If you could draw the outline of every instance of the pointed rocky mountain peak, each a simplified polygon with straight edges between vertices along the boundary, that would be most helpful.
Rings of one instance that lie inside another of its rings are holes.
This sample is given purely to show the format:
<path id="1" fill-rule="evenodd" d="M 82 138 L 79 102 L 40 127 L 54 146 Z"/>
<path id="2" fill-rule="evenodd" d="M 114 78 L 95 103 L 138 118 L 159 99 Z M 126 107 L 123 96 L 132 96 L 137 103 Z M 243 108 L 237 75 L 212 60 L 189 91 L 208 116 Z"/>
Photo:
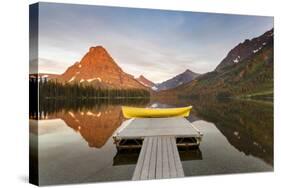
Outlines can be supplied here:
<path id="1" fill-rule="evenodd" d="M 151 87 L 155 86 L 155 82 L 154 84 L 153 82 L 149 80 L 145 77 L 142 75 L 141 75 L 137 78 L 135 79 L 143 85 L 147 87 L 153 88 Z"/>
<path id="2" fill-rule="evenodd" d="M 90 46 L 89 51 L 84 57 L 81 61 L 86 57 L 90 56 L 90 58 L 96 58 L 96 60 L 107 60 L 111 61 L 115 63 L 113 59 L 104 47 L 100 46 L 94 46 L 96 47 L 91 47 Z"/>
<path id="3" fill-rule="evenodd" d="M 201 75 L 199 74 L 194 72 L 189 69 L 186 69 L 185 72 L 184 72 L 181 74 L 189 75 L 193 77 L 197 77 L 196 76 Z"/>
<path id="4" fill-rule="evenodd" d="M 184 73 L 195 73 L 189 69 L 186 69 Z"/>
<path id="5" fill-rule="evenodd" d="M 99 46 L 91 47 L 89 48 L 89 52 L 92 53 L 107 53 L 106 49 L 102 46 L 100 44 Z"/>
<path id="6" fill-rule="evenodd" d="M 133 76 L 126 73 L 122 70 L 110 55 L 104 47 L 100 46 L 96 46 L 94 47 L 90 47 L 88 52 L 83 57 L 80 62 L 77 62 L 71 66 L 61 75 L 57 79 L 58 81 L 66 83 L 71 83 L 90 84 L 96 86 L 100 88 L 115 88 L 124 89 L 131 88 L 144 89 L 148 89 L 144 85 L 140 84 Z"/>
<path id="7" fill-rule="evenodd" d="M 81 60 L 78 66 L 82 69 L 85 69 L 85 71 L 92 72 L 100 72 L 98 71 L 105 72 L 111 72 L 108 70 L 114 70 L 118 72 L 123 72 L 123 71 L 114 60 L 105 48 L 101 46 L 97 46 L 93 47 L 90 47 L 88 52 L 86 54 Z"/>

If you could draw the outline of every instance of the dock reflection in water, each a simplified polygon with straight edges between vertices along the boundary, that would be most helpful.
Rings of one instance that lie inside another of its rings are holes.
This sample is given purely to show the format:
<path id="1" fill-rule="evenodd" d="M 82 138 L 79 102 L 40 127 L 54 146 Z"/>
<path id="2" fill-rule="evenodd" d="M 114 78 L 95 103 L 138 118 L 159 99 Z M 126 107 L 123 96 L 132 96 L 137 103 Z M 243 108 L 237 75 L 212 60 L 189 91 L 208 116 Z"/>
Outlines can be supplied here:
<path id="1" fill-rule="evenodd" d="M 33 123 L 30 124 L 31 135 L 39 135 L 39 175 L 42 185 L 104 181 L 131 180 L 138 157 L 138 152 L 118 153 L 112 139 L 112 135 L 124 120 L 121 110 L 121 105 L 128 105 L 144 107 L 149 106 L 185 106 L 182 104 L 191 104 L 194 108 L 189 119 L 199 129 L 203 132 L 204 136 L 199 150 L 191 151 L 179 151 L 180 156 L 186 176 L 231 173 L 273 171 L 273 106 L 271 102 L 241 101 L 237 100 L 223 101 L 204 101 L 200 100 L 184 101 L 169 101 L 165 103 L 162 101 L 155 101 L 151 102 L 146 100 L 132 103 L 127 101 L 100 101 L 88 102 L 90 101 L 68 103 L 55 101 L 49 101 L 41 105 L 39 114 L 31 111 L 30 119 L 40 119 L 38 127 Z"/>
<path id="2" fill-rule="evenodd" d="M 140 149 L 132 149 L 130 150 L 124 150 L 118 151 L 114 157 L 113 161 L 113 165 L 115 166 L 122 165 L 126 165 L 137 164 L 138 159 L 139 155 Z M 202 160 L 202 153 L 200 149 L 190 149 L 192 150 L 181 149 L 180 151 L 179 149 L 179 154 L 181 161 Z"/>

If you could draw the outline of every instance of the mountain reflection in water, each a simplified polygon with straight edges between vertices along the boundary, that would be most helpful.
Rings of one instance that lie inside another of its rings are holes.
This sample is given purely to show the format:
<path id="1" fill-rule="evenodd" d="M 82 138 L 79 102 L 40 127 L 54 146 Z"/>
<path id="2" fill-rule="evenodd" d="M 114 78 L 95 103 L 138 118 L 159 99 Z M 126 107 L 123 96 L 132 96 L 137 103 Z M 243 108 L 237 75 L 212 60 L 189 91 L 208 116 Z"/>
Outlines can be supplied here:
<path id="1" fill-rule="evenodd" d="M 112 135 L 116 129 L 120 126 L 123 120 L 123 117 L 120 106 L 109 106 L 105 107 L 101 107 L 100 109 L 91 109 L 83 111 L 77 112 L 68 111 L 67 113 L 58 113 L 56 117 L 61 119 L 70 127 L 80 134 L 88 143 L 89 147 L 101 148 Z"/>
<path id="2" fill-rule="evenodd" d="M 137 161 L 139 152 L 133 153 L 121 153 L 117 151 L 113 142 L 112 135 L 124 120 L 121 110 L 121 105 L 127 105 L 143 107 L 149 106 L 161 108 L 162 107 L 176 107 L 192 105 L 193 109 L 188 119 L 204 134 L 202 142 L 198 150 L 190 151 L 179 151 L 180 156 L 186 176 L 228 173 L 273 171 L 273 102 L 238 100 L 220 100 L 210 99 L 208 100 L 156 100 L 110 101 L 106 100 L 98 101 L 78 101 L 74 102 L 56 101 L 46 101 L 40 105 L 40 110 L 37 114 L 31 107 L 30 116 L 31 122 L 30 127 L 31 134 L 39 136 L 40 179 L 42 184 L 48 184 L 71 183 L 114 180 L 127 180 L 131 179 L 134 168 Z M 68 160 L 56 160 L 66 155 Z M 33 122 L 39 118 L 39 125 Z M 70 173 L 77 170 L 77 173 Z"/>
<path id="3" fill-rule="evenodd" d="M 88 143 L 89 147 L 100 148 L 105 144 L 115 131 L 122 123 L 125 120 L 122 113 L 121 108 L 117 101 L 100 100 L 91 105 L 94 106 L 86 106 L 82 103 L 74 106 L 70 106 L 66 109 L 63 108 L 59 102 L 58 106 L 62 108 L 59 110 L 52 106 L 50 109 L 50 104 L 43 104 L 43 108 L 38 117 L 42 120 L 60 119 L 64 121 L 67 125 L 82 136 L 84 140 Z M 144 106 L 147 104 L 147 100 L 140 99 L 140 100 L 131 101 L 125 100 L 120 100 L 119 103 L 129 105 L 140 106 Z M 35 117 L 34 113 L 32 117 Z"/>
<path id="4" fill-rule="evenodd" d="M 220 132 L 227 138 L 228 142 L 238 150 L 242 152 L 246 155 L 252 155 L 261 158 L 268 164 L 273 165 L 273 141 L 274 137 L 273 130 L 273 101 L 254 100 L 220 99 L 211 98 L 207 100 L 198 99 L 188 100 L 171 100 L 157 101 L 160 102 L 165 102 L 171 105 L 179 107 L 183 104 L 189 104 L 193 106 L 193 109 L 191 115 L 188 119 L 192 122 L 198 120 L 202 120 L 213 123 Z"/>

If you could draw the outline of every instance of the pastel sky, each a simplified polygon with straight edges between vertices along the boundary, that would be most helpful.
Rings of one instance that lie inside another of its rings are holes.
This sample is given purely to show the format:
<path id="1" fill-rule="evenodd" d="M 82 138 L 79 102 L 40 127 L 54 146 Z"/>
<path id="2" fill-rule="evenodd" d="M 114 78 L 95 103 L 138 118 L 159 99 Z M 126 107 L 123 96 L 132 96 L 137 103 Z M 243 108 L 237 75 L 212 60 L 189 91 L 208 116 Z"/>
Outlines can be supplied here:
<path id="1" fill-rule="evenodd" d="M 40 3 L 39 12 L 39 71 L 43 73 L 56 73 L 61 74 L 71 65 L 82 58 L 91 46 L 103 45 L 121 68 L 126 72 L 135 76 L 143 75 L 154 82 L 160 82 L 168 79 L 188 69 L 198 73 L 203 73 L 212 71 L 233 47 L 247 39 L 259 36 L 273 27 L 273 17 L 201 13 L 177 11 L 107 7 L 88 5 L 54 4 L 55 3 Z"/>

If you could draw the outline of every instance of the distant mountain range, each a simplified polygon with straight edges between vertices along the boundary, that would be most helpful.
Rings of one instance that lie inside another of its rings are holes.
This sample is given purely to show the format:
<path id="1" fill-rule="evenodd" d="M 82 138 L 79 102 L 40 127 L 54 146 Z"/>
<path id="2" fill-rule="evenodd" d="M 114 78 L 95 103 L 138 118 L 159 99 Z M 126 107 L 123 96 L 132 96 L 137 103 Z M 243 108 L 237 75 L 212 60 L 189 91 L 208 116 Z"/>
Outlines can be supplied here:
<path id="1" fill-rule="evenodd" d="M 273 28 L 260 36 L 251 40 L 246 40 L 233 48 L 221 62 L 214 71 L 201 75 L 192 81 L 188 83 L 181 85 L 162 94 L 169 95 L 179 95 L 189 97 L 212 96 L 224 97 L 231 96 L 268 96 L 273 97 Z"/>
<path id="2" fill-rule="evenodd" d="M 170 79 L 158 84 L 155 85 L 157 91 L 166 90 L 174 88 L 180 85 L 188 83 L 193 80 L 201 74 L 199 74 L 195 73 L 188 69 L 186 71 Z"/>
<path id="3" fill-rule="evenodd" d="M 61 83 L 70 83 L 68 84 L 77 83 L 87 85 L 92 85 L 99 88 L 110 88 L 127 89 L 131 88 L 152 90 L 157 91 L 170 89 L 189 82 L 195 78 L 200 75 L 188 70 L 162 83 L 156 84 L 146 78 L 142 75 L 135 79 L 134 76 L 124 72 L 118 65 L 105 49 L 101 46 L 97 46 L 95 47 L 91 47 L 81 60 L 80 62 L 77 62 L 68 68 L 63 74 L 59 75 L 40 73 L 37 77 L 49 80 L 55 80 Z"/>
<path id="4" fill-rule="evenodd" d="M 273 28 L 260 36 L 250 40 L 248 39 L 234 47 L 219 64 L 214 71 L 200 75 L 188 69 L 184 72 L 169 79 L 161 83 L 154 83 L 142 75 L 137 78 L 123 71 L 109 54 L 103 46 L 91 47 L 81 60 L 68 68 L 63 74 L 59 75 L 43 73 L 38 74 L 38 77 L 50 80 L 55 80 L 62 83 L 77 83 L 87 85 L 91 85 L 98 88 L 139 89 L 144 89 L 152 91 L 158 91 L 159 95 L 164 94 L 174 95 L 177 94 L 186 96 L 213 95 L 234 95 L 260 93 L 273 93 Z M 34 74 L 29 77 L 36 77 Z"/>
<path id="5" fill-rule="evenodd" d="M 188 69 L 186 71 L 180 74 L 176 75 L 176 76 L 161 83 L 154 83 L 146 78 L 142 75 L 137 78 L 137 80 L 145 86 L 150 88 L 155 91 L 168 90 L 174 88 L 178 86 L 189 82 L 193 80 L 201 74 L 199 74 L 195 73 Z"/>

